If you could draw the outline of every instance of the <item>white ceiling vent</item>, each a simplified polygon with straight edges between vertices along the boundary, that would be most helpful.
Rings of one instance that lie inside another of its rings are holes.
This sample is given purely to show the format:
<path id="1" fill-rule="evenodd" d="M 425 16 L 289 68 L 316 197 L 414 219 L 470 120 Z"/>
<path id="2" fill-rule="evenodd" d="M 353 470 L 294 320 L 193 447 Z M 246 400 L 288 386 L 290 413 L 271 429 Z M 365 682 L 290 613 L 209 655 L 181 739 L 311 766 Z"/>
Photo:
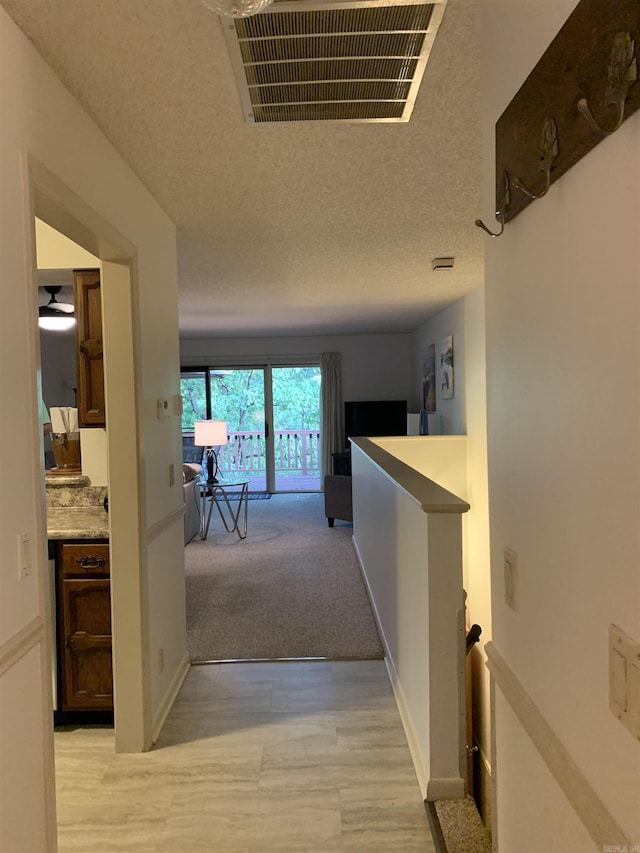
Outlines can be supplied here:
<path id="1" fill-rule="evenodd" d="M 447 2 L 393 4 L 382 2 L 320 4 L 296 0 L 279 0 L 266 11 L 252 17 L 223 22 L 246 120 L 250 123 L 308 121 L 397 122 L 409 120 L 428 57 Z"/>

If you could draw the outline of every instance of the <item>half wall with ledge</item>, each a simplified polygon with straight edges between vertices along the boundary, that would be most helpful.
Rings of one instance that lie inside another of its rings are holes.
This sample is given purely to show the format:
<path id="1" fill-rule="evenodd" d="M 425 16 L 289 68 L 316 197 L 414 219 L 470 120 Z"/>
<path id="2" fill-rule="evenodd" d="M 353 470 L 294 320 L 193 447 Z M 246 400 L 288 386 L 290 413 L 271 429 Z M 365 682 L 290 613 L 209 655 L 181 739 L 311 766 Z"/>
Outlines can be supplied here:
<path id="1" fill-rule="evenodd" d="M 464 797 L 466 785 L 465 688 L 465 656 L 466 652 L 462 554 L 462 517 L 470 508 L 468 503 L 421 471 L 439 469 L 449 473 L 438 475 L 448 483 L 466 482 L 466 447 L 464 437 L 455 437 L 438 437 L 438 443 L 425 439 L 352 439 L 353 511 L 353 540 L 385 650 L 386 662 L 423 796 L 427 800 Z M 406 460 L 417 454 L 421 459 L 418 470 Z"/>

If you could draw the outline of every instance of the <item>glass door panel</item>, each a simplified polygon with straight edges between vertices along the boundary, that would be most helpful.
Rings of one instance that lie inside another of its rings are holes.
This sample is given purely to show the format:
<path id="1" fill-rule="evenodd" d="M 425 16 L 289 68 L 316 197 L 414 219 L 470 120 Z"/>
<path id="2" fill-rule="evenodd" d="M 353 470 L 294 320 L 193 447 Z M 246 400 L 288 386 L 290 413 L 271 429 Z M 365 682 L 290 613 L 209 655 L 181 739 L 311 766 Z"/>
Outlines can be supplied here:
<path id="1" fill-rule="evenodd" d="M 211 405 L 210 419 L 226 421 L 229 440 L 228 444 L 220 448 L 218 462 L 222 481 L 249 480 L 249 491 L 267 491 L 267 462 L 265 432 L 265 409 L 264 368 L 210 368 L 209 381 Z"/>
<path id="2" fill-rule="evenodd" d="M 209 418 L 209 403 L 208 372 L 205 368 L 197 370 L 185 370 L 181 371 L 180 387 L 183 403 L 182 426 L 183 461 L 201 463 L 203 454 L 203 447 L 194 447 L 194 421 L 205 420 Z"/>
<path id="3" fill-rule="evenodd" d="M 316 491 L 320 489 L 321 452 L 320 447 L 320 397 L 321 377 L 319 365 L 276 367 L 271 368 L 273 411 L 273 432 L 275 483 L 275 491 Z"/>

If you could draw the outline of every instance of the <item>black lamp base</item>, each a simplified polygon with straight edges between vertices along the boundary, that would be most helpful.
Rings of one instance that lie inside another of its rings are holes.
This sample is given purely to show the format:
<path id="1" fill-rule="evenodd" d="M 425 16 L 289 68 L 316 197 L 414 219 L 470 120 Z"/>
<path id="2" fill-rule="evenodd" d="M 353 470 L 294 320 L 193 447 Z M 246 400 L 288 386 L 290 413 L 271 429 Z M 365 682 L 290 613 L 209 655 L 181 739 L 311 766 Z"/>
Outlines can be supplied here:
<path id="1" fill-rule="evenodd" d="M 207 483 L 210 485 L 218 483 L 217 472 L 218 474 L 218 464 L 217 455 L 213 447 L 207 447 Z"/>

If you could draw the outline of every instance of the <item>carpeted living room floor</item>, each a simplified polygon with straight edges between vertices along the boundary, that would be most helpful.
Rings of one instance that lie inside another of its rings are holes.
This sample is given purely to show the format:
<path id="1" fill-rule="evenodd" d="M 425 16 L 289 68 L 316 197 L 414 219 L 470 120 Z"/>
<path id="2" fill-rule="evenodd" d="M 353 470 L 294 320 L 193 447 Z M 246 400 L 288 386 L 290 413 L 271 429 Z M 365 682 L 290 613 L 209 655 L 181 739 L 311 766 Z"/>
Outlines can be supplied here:
<path id="1" fill-rule="evenodd" d="M 205 541 L 196 538 L 185 548 L 188 641 L 191 661 L 304 657 L 324 657 L 334 659 L 383 658 L 383 652 L 351 539 L 353 525 L 336 520 L 334 528 L 329 528 L 324 514 L 322 494 L 274 494 L 270 500 L 250 501 L 248 505 L 248 534 L 245 540 L 225 531 L 220 518 L 214 510 L 208 537 Z"/>

